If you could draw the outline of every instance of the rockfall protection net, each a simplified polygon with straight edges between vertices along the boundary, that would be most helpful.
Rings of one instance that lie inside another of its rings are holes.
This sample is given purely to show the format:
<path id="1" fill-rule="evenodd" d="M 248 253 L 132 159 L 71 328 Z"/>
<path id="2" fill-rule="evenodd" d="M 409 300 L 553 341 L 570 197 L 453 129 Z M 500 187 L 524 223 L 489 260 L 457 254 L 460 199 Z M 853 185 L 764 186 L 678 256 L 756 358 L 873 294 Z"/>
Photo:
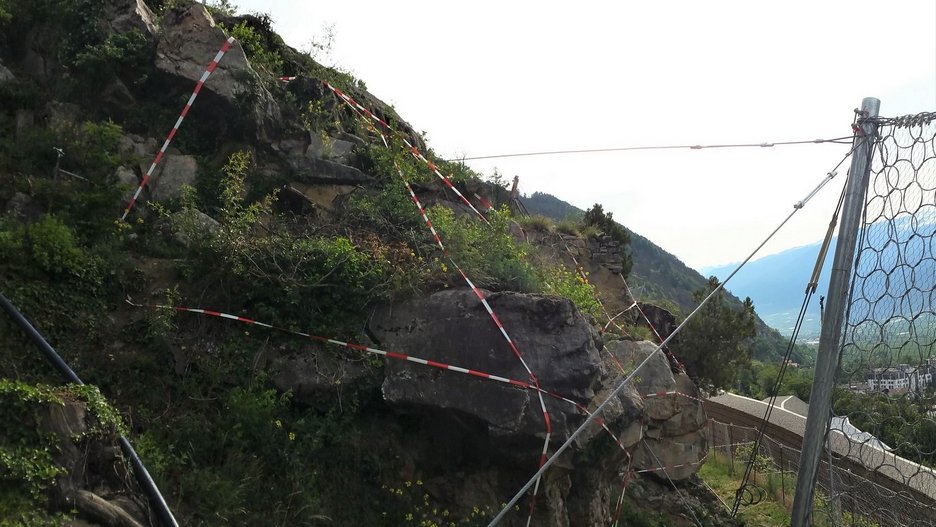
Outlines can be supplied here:
<path id="1" fill-rule="evenodd" d="M 813 526 L 870 527 L 893 525 L 931 525 L 936 520 L 931 516 L 932 512 L 923 507 L 912 492 L 898 490 L 882 484 L 871 472 L 863 470 L 860 463 L 833 455 L 830 468 L 828 453 L 823 453 L 817 473 L 815 508 L 813 514 Z M 768 435 L 759 442 L 752 480 L 754 484 L 746 488 L 743 503 L 745 509 L 766 500 L 771 500 L 791 508 L 801 451 L 795 446 Z M 757 432 L 756 428 L 724 423 L 712 419 L 708 425 L 709 462 L 719 465 L 730 475 L 738 478 L 744 472 Z M 730 509 L 729 500 L 733 497 L 726 494 L 720 496 L 726 509 Z"/>
<path id="2" fill-rule="evenodd" d="M 857 243 L 837 381 L 828 443 L 833 465 L 840 469 L 818 475 L 826 478 L 827 490 L 818 500 L 813 519 L 831 525 L 936 525 L 936 429 L 936 298 L 936 112 L 897 118 L 876 118 L 878 133 L 873 150 L 864 216 Z"/>

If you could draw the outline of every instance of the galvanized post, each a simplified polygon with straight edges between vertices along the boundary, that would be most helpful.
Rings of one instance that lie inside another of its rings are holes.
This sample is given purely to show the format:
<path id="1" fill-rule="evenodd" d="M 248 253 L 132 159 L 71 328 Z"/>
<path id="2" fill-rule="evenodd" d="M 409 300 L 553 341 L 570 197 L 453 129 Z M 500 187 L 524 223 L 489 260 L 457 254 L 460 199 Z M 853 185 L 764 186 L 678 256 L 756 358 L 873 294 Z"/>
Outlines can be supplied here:
<path id="1" fill-rule="evenodd" d="M 860 120 L 858 133 L 855 138 L 840 227 L 821 332 L 817 363 L 815 370 L 791 517 L 791 527 L 809 527 L 818 467 L 830 422 L 832 397 L 836 371 L 839 361 L 849 285 L 871 166 L 871 159 L 877 128 L 873 121 Z M 878 117 L 880 101 L 875 98 L 866 98 L 862 101 L 861 116 L 864 119 Z"/>

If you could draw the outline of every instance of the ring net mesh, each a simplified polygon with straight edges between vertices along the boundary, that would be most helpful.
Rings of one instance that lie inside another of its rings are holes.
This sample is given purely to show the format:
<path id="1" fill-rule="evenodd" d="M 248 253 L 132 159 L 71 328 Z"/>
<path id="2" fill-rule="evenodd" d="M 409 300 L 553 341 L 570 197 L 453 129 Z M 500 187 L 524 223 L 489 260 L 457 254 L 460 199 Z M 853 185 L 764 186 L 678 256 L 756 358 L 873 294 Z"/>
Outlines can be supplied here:
<path id="1" fill-rule="evenodd" d="M 877 118 L 878 132 L 872 152 L 870 177 L 863 221 L 859 232 L 843 337 L 843 346 L 827 446 L 834 466 L 848 469 L 832 471 L 826 492 L 817 500 L 813 520 L 831 525 L 936 525 L 936 415 L 936 237 L 936 112 L 891 119 Z"/>

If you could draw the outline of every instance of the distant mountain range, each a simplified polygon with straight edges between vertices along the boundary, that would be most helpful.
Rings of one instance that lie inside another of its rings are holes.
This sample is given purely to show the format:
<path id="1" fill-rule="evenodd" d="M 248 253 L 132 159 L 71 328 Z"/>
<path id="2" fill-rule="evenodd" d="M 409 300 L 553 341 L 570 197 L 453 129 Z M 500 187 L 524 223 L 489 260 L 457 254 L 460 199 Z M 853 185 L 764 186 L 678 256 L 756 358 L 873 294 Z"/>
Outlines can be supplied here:
<path id="1" fill-rule="evenodd" d="M 872 302 L 862 303 L 849 314 L 853 322 L 873 318 L 881 323 L 899 314 L 909 319 L 931 310 L 935 298 L 929 298 L 936 274 L 936 261 L 933 256 L 936 247 L 930 246 L 936 231 L 936 225 L 904 216 L 894 220 L 875 223 L 869 226 L 864 233 L 863 249 L 857 264 L 857 280 L 854 287 L 855 294 Z M 767 324 L 789 336 L 798 314 L 821 244 L 817 243 L 794 248 L 750 262 L 731 279 L 727 287 L 738 296 L 752 298 L 758 313 Z M 817 290 L 800 333 L 800 341 L 817 340 L 820 330 L 819 297 L 827 294 L 837 238 L 833 238 L 818 283 Z M 738 264 L 700 268 L 702 274 L 715 276 L 723 281 Z M 900 320 L 894 320 L 884 329 L 888 333 L 898 333 L 904 329 Z"/>
<path id="2" fill-rule="evenodd" d="M 750 297 L 753 301 L 757 312 L 766 323 L 786 335 L 790 334 L 803 301 L 806 288 L 817 259 L 821 244 L 817 243 L 790 249 L 749 262 L 730 281 L 726 287 L 740 297 Z M 837 238 L 833 238 L 818 284 L 817 290 L 810 304 L 800 335 L 800 341 L 810 341 L 818 339 L 820 328 L 820 314 L 819 297 L 826 294 Z M 723 281 L 738 265 L 737 264 L 705 267 L 698 270 L 705 276 L 715 276 Z"/>

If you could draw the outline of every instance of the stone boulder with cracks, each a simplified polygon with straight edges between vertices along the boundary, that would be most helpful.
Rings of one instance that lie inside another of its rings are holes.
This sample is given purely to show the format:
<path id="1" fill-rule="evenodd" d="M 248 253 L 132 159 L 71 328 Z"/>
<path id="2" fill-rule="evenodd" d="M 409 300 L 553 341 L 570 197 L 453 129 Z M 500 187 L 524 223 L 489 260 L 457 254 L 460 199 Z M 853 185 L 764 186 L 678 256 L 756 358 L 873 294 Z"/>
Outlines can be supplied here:
<path id="1" fill-rule="evenodd" d="M 601 418 L 617 434 L 628 453 L 623 452 L 597 424 L 591 424 L 545 475 L 534 523 L 553 526 L 599 524 L 612 514 L 625 471 L 658 469 L 661 463 L 675 482 L 694 475 L 706 450 L 704 430 L 705 419 L 695 386 L 682 374 L 673 374 L 665 357 L 652 343 L 621 341 L 604 346 L 597 332 L 567 299 L 509 292 L 484 294 L 543 390 L 568 398 L 591 411 L 601 403 L 636 365 L 650 357 L 631 382 L 606 406 Z M 420 436 L 403 439 L 414 467 L 438 467 L 440 478 L 426 477 L 428 488 L 456 503 L 482 496 L 509 497 L 533 474 L 545 434 L 545 423 L 536 391 L 524 387 L 397 360 L 388 361 L 381 390 L 384 401 L 396 412 L 421 419 Z M 473 292 L 464 288 L 438 292 L 424 298 L 378 307 L 368 323 L 369 335 L 384 349 L 523 382 L 531 382 L 529 375 Z M 552 423 L 550 453 L 565 441 L 587 416 L 575 405 L 549 396 L 543 396 Z M 444 468 L 438 465 L 440 457 L 449 460 Z M 653 472 L 664 479 L 662 470 Z"/>
<path id="2" fill-rule="evenodd" d="M 236 40 L 226 53 L 203 87 L 200 98 L 214 99 L 214 101 L 199 101 L 199 105 L 214 105 L 221 115 L 241 115 L 257 140 L 262 143 L 273 143 L 280 125 L 281 116 L 279 107 L 257 74 L 251 66 L 241 45 Z M 217 27 L 211 15 L 203 4 L 196 3 L 184 10 L 176 9 L 166 14 L 161 23 L 162 28 L 157 45 L 156 70 L 170 78 L 177 79 L 189 87 L 194 87 L 227 38 L 221 28 Z"/>

